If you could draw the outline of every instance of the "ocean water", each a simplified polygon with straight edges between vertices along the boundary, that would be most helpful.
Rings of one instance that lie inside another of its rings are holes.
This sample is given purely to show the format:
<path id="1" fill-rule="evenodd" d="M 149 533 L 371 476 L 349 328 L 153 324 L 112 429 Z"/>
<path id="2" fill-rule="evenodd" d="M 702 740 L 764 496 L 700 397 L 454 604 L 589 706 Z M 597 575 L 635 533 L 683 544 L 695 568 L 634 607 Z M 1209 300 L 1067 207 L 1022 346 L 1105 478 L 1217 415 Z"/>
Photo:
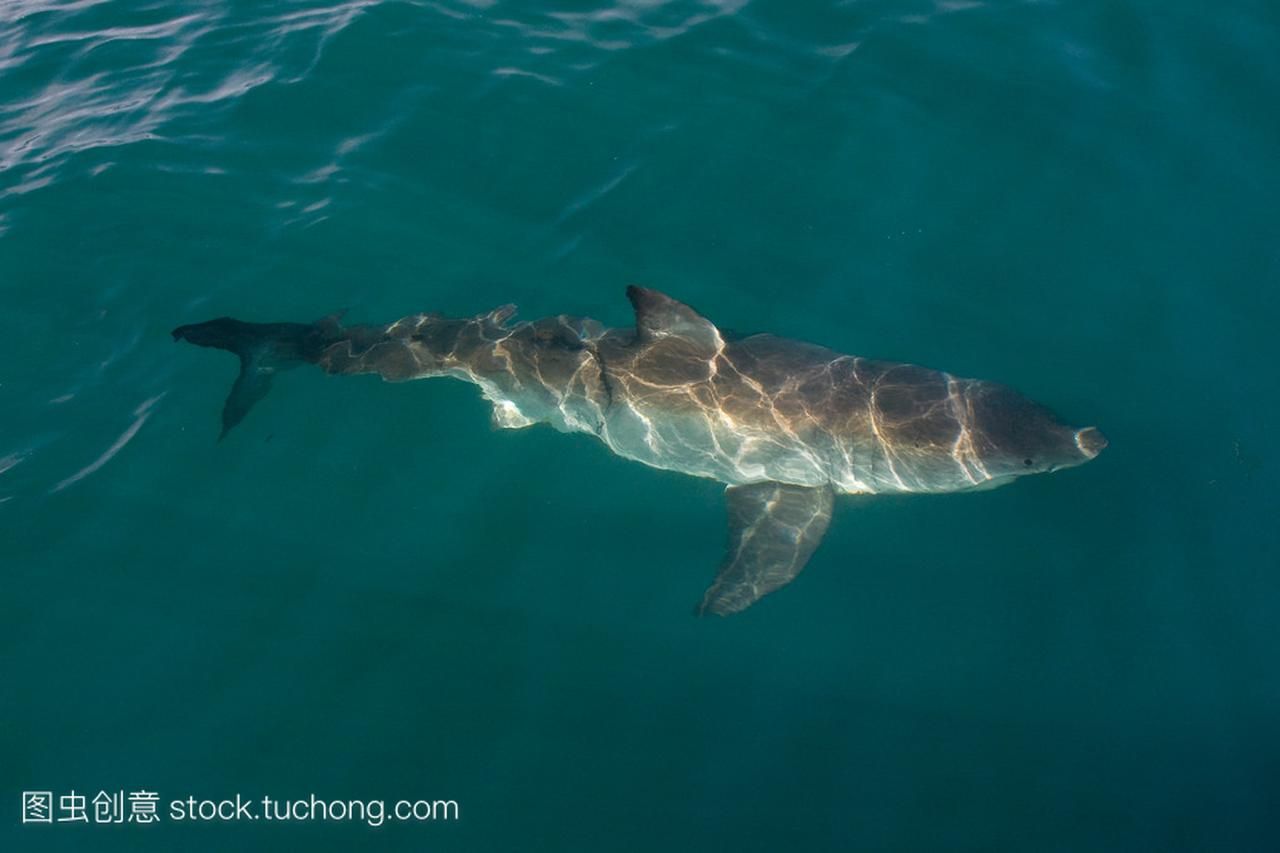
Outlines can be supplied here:
<path id="1" fill-rule="evenodd" d="M 1280 846 L 1280 556 L 1275 493 L 1277 284 L 1280 280 L 1280 8 L 1271 3 L 784 2 L 123 2 L 7 0 L 0 8 L 0 850 L 1277 850 Z M 170 328 L 216 316 L 307 321 L 346 307 L 353 322 L 384 322 L 425 309 L 466 316 L 514 301 L 525 319 L 564 312 L 630 324 L 624 286 L 635 281 L 672 293 L 731 330 L 764 331 L 1007 383 L 1108 435 L 1112 446 L 1090 465 L 979 494 L 840 500 L 827 540 L 797 582 L 731 619 L 693 617 L 725 539 L 722 487 L 616 459 L 590 437 L 494 429 L 476 389 L 446 381 L 397 384 L 294 370 L 227 440 L 217 442 L 220 403 L 236 371 L 230 355 L 172 344 Z M 170 801 L 243 798 L 456 800 L 457 821 L 174 821 Z M 158 794 L 158 823 L 96 824 L 22 824 L 22 792 Z"/>

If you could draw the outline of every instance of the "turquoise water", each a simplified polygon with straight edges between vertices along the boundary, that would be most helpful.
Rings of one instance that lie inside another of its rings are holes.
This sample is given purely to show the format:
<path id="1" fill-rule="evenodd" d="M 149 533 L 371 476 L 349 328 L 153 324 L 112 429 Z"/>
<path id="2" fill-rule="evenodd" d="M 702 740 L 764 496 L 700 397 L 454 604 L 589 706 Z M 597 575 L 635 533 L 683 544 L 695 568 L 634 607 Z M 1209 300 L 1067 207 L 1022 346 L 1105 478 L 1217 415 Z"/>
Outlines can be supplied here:
<path id="1" fill-rule="evenodd" d="M 1275 331 L 1280 260 L 1280 11 L 1272 4 L 881 2 L 553 3 L 9 2 L 0 14 L 0 849 L 810 850 L 1273 850 L 1280 841 L 1280 541 L 1275 520 Z M 588 437 L 494 429 L 475 389 L 447 381 L 397 385 L 296 370 L 220 445 L 217 414 L 236 367 L 229 355 L 173 345 L 171 327 L 220 315 L 304 322 L 346 306 L 352 321 L 383 322 L 425 309 L 463 316 L 515 301 L 526 319 L 564 311 L 629 324 L 626 283 L 660 287 L 733 330 L 775 332 L 863 355 L 906 360 L 1009 383 L 1109 437 L 1112 447 L 1087 466 L 980 494 L 841 501 L 826 542 L 795 584 L 729 620 L 690 615 L 718 562 L 725 535 L 720 486 L 623 462 Z M 145 826 L 21 825 L 21 791 L 148 791 L 161 798 L 456 799 L 459 821 L 174 823 Z"/>

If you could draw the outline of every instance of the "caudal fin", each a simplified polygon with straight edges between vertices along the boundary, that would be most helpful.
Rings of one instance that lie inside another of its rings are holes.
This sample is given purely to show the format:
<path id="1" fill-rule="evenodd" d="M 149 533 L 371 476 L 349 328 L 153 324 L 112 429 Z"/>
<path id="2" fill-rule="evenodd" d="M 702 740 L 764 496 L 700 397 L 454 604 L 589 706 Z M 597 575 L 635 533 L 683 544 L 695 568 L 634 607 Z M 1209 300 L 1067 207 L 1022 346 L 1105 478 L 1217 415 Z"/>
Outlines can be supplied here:
<path id="1" fill-rule="evenodd" d="M 313 324 L 281 323 L 251 323 L 224 317 L 201 323 L 180 326 L 171 332 L 175 341 L 184 340 L 199 346 L 222 349 L 236 354 L 240 360 L 240 371 L 223 406 L 220 439 L 242 420 L 252 407 L 269 392 L 273 375 L 278 370 L 300 363 L 314 361 L 333 336 L 338 324 L 332 321 Z"/>

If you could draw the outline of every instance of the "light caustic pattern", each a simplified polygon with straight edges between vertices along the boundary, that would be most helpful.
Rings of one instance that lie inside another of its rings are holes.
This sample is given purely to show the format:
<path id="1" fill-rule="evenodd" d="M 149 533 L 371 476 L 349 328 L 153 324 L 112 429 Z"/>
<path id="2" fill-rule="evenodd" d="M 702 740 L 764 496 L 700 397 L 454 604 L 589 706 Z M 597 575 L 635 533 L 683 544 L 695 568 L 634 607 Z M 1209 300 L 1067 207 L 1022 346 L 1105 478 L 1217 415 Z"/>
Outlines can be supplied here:
<path id="1" fill-rule="evenodd" d="M 1002 386 L 916 366 L 843 355 L 809 344 L 762 334 L 731 341 L 692 309 L 655 291 L 632 287 L 628 292 L 637 311 L 636 329 L 606 329 L 595 320 L 564 316 L 510 325 L 515 308 L 509 305 L 470 319 L 450 319 L 434 314 L 413 315 L 386 326 L 338 328 L 318 362 L 331 373 L 375 373 L 394 381 L 447 375 L 475 383 L 494 407 L 494 423 L 508 429 L 546 422 L 563 431 L 594 433 L 618 455 L 653 466 L 736 485 L 769 482 L 833 489 L 841 493 L 948 492 L 1001 484 L 1021 475 L 1048 471 L 1088 461 L 1102 448 L 1097 430 L 1068 428 L 1043 407 Z"/>
<path id="2" fill-rule="evenodd" d="M 335 317 L 312 324 L 253 324 L 225 318 L 175 329 L 174 338 L 234 351 L 242 357 L 242 371 L 224 409 L 224 435 L 266 391 L 275 366 L 307 360 L 334 374 L 375 373 L 392 382 L 446 375 L 475 383 L 492 405 L 495 425 L 514 429 L 546 421 L 561 431 L 593 433 L 618 455 L 653 466 L 725 482 L 731 540 L 716 579 L 698 607 L 698 613 L 736 613 L 796 577 L 825 535 L 835 493 L 956 491 L 1000 484 L 1019 476 L 1087 462 L 1106 444 L 1095 429 L 1075 430 L 1060 423 L 1047 409 L 1000 385 L 908 365 L 842 355 L 820 347 L 763 334 L 728 341 L 714 325 L 687 306 L 655 291 L 631 286 L 627 292 L 637 315 L 634 329 L 606 329 L 594 320 L 564 316 L 511 325 L 512 305 L 466 320 L 421 313 L 385 326 L 341 326 Z"/>

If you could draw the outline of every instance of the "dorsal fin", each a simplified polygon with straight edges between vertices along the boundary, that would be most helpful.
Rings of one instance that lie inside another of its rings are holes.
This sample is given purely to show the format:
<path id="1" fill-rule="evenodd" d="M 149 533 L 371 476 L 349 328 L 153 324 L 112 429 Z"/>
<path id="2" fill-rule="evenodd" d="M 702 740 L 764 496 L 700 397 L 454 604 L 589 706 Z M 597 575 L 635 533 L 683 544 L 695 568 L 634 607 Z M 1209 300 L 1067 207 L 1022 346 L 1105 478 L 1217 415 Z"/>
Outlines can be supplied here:
<path id="1" fill-rule="evenodd" d="M 648 342 L 663 338 L 678 338 L 689 342 L 699 349 L 710 352 L 717 351 L 723 347 L 723 340 L 715 325 L 688 306 L 658 291 L 632 285 L 627 287 L 627 295 L 635 310 L 637 338 L 642 342 Z"/>

